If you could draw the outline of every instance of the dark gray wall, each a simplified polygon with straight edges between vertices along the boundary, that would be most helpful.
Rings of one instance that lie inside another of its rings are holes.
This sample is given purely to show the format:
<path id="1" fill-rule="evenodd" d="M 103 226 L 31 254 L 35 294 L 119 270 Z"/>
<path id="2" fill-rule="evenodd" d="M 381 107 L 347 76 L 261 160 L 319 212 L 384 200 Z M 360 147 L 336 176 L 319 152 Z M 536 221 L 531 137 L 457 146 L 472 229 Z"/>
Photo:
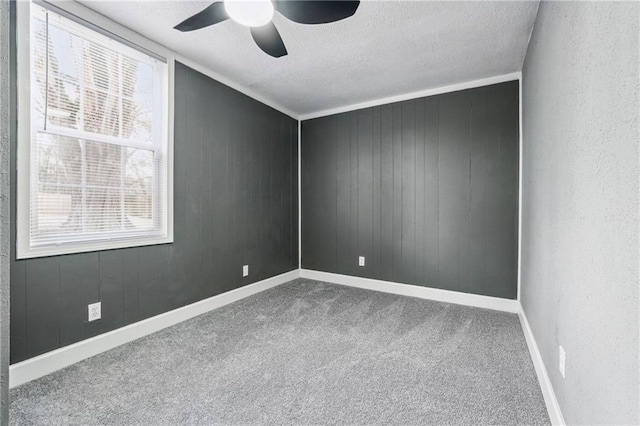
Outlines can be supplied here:
<path id="1" fill-rule="evenodd" d="M 302 268 L 514 299 L 517 292 L 517 251 L 519 110 L 518 81 L 375 107 L 302 122 Z M 359 255 L 366 256 L 366 267 L 358 267 Z"/>
<path id="2" fill-rule="evenodd" d="M 640 316 L 639 235 L 640 227 L 639 190 L 640 148 L 640 2 L 550 2 L 542 1 L 523 67 L 523 163 L 521 301 L 566 423 L 570 425 L 591 424 L 640 425 Z M 563 378 L 558 369 L 559 344 L 566 350 L 566 374 Z"/>
<path id="3" fill-rule="evenodd" d="M 175 99 L 174 244 L 15 261 L 15 228 L 12 232 L 11 308 L 11 359 L 13 363 L 271 276 L 298 268 L 297 179 L 297 121 L 180 64 L 176 64 Z M 102 320 L 87 323 L 87 304 L 102 300 Z M 15 200 L 15 154 L 12 158 L 12 200 Z M 250 277 L 242 278 L 242 264 L 250 265 Z"/>

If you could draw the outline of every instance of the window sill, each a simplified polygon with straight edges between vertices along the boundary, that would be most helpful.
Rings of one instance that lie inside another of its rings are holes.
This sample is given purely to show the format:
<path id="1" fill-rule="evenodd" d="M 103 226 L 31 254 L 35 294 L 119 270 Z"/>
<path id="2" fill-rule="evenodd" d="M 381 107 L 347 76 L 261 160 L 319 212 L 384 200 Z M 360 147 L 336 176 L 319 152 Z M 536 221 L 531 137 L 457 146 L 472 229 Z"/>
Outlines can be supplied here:
<path id="1" fill-rule="evenodd" d="M 31 248 L 21 248 L 19 243 L 17 249 L 17 260 L 63 255 L 120 249 L 132 248 L 173 243 L 173 236 L 161 237 L 130 239 L 82 243 L 74 243 L 46 246 Z"/>

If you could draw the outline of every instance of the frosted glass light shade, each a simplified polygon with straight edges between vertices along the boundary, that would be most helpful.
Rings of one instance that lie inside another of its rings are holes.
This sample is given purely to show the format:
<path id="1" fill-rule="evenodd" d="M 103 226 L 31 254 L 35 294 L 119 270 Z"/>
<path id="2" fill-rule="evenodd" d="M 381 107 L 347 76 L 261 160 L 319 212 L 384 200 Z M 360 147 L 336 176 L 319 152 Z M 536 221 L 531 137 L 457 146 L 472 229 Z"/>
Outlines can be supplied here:
<path id="1" fill-rule="evenodd" d="M 271 21 L 274 13 L 274 7 L 271 0 L 225 0 L 224 3 L 225 9 L 230 18 L 239 23 L 245 26 L 252 27 L 257 27 L 265 25 Z"/>

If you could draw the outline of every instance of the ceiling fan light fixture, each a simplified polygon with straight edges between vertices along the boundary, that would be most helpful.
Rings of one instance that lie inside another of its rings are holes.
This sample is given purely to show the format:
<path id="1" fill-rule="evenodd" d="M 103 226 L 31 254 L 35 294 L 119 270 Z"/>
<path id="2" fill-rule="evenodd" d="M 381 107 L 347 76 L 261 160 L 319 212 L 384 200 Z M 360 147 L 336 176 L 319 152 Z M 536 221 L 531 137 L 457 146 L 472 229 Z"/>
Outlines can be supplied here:
<path id="1" fill-rule="evenodd" d="M 230 18 L 242 25 L 250 27 L 258 27 L 266 25 L 272 20 L 274 12 L 274 7 L 271 0 L 224 0 L 225 10 Z"/>

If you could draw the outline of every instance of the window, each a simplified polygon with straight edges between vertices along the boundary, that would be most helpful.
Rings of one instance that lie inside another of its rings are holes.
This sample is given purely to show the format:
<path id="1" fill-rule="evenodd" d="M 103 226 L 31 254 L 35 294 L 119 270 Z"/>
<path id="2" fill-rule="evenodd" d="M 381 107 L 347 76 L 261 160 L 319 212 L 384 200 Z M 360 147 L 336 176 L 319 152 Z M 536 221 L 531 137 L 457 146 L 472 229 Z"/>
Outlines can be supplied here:
<path id="1" fill-rule="evenodd" d="M 77 19 L 70 19 L 67 14 L 32 3 L 30 7 L 28 43 L 19 44 L 19 49 L 27 49 L 28 70 L 21 68 L 19 74 L 29 79 L 20 83 L 20 100 L 29 105 L 20 116 L 21 129 L 18 151 L 19 170 L 18 183 L 18 258 L 31 257 L 170 242 L 172 238 L 170 222 L 171 211 L 169 130 L 168 115 L 168 62 Z"/>

